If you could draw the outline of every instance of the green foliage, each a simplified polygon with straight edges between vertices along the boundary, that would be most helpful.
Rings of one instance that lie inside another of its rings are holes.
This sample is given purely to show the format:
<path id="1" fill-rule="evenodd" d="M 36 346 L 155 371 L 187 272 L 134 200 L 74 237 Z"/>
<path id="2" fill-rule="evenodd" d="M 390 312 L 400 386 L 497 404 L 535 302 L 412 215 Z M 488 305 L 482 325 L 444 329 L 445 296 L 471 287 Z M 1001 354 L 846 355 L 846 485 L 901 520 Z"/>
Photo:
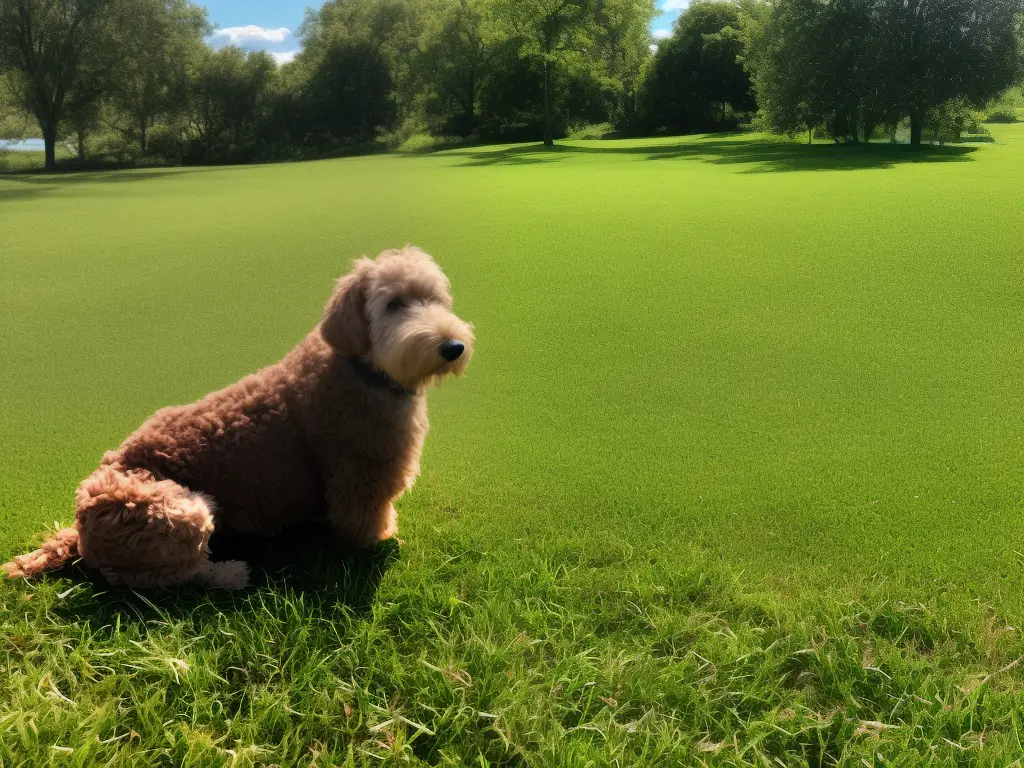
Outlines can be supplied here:
<path id="1" fill-rule="evenodd" d="M 560 74 L 571 68 L 580 69 L 584 52 L 595 46 L 598 32 L 595 17 L 596 4 L 591 0 L 494 0 L 494 18 L 499 32 L 511 42 L 519 57 L 537 67 L 541 76 L 543 138 L 545 145 L 552 145 L 555 134 L 555 100 L 553 91 L 557 88 Z"/>
<path id="2" fill-rule="evenodd" d="M 425 0 L 329 0 L 318 10 L 308 10 L 306 20 L 299 32 L 303 42 L 303 53 L 300 58 L 308 56 L 313 62 L 321 60 L 324 52 L 338 39 L 361 41 L 377 47 L 389 66 L 389 74 L 395 85 L 400 120 L 409 117 L 408 111 L 414 108 L 418 91 L 419 75 L 417 68 L 419 45 L 424 19 Z"/>
<path id="3" fill-rule="evenodd" d="M 488 139 L 541 138 L 547 131 L 552 137 L 564 135 L 570 122 L 612 120 L 621 125 L 634 125 L 639 68 L 648 55 L 649 23 L 655 12 L 652 0 L 611 0 L 601 3 L 535 5 L 478 0 L 440 1 L 429 7 L 421 44 L 421 57 L 415 67 L 420 73 L 424 111 L 433 132 L 466 136 L 477 134 Z"/>
<path id="4" fill-rule="evenodd" d="M 127 141 L 137 141 L 143 156 L 149 151 L 150 132 L 157 126 L 175 125 L 186 112 L 189 96 L 189 70 L 203 54 L 203 38 L 210 30 L 204 9 L 183 0 L 125 0 L 115 30 L 113 44 L 121 51 L 115 76 L 108 94 L 114 123 Z M 175 148 L 166 146 L 165 136 L 159 136 L 155 150 L 156 155 L 176 154 Z"/>
<path id="5" fill-rule="evenodd" d="M 456 136 L 438 136 L 428 133 L 415 133 L 398 143 L 396 148 L 401 153 L 425 153 L 464 145 L 466 141 L 464 137 Z"/>
<path id="6" fill-rule="evenodd" d="M 0 172 L 7 173 L 17 173 L 33 171 L 42 171 L 45 166 L 45 156 L 44 152 L 17 150 L 8 150 L 0 149 Z M 76 156 L 62 144 L 58 143 L 55 149 L 56 158 L 58 162 L 65 161 L 70 161 Z"/>
<path id="7" fill-rule="evenodd" d="M 745 29 L 748 49 L 744 59 L 752 74 L 760 107 L 774 129 L 794 133 L 804 127 L 822 127 L 838 139 L 870 136 L 877 125 L 893 126 L 909 115 L 912 144 L 920 143 L 925 126 L 952 104 L 978 108 L 1013 82 L 1019 71 L 1022 51 L 1019 22 L 1024 6 L 1020 0 L 783 0 L 753 11 Z"/>
<path id="8" fill-rule="evenodd" d="M 859 141 L 910 118 L 913 143 L 928 131 L 942 142 L 1024 69 L 1020 48 L 1021 0 L 700 0 L 681 14 L 673 34 L 651 54 L 650 23 L 659 12 L 655 0 L 330 0 L 309 13 L 299 32 L 304 46 L 296 61 L 280 68 L 233 52 L 217 58 L 202 40 L 209 31 L 205 10 L 189 0 L 0 0 L 0 72 L 11 93 L 0 101 L 0 127 L 13 135 L 24 131 L 11 112 L 30 113 L 52 149 L 58 139 L 70 139 L 85 157 L 92 135 L 115 129 L 121 136 L 120 147 L 103 135 L 101 155 L 134 163 L 229 162 L 315 156 L 372 147 L 395 147 L 419 132 L 477 140 L 552 140 L 567 135 L 571 125 L 612 123 L 620 133 L 714 131 L 754 124 L 791 135 L 809 128 L 842 141 Z"/>
<path id="9" fill-rule="evenodd" d="M 417 63 L 424 91 L 424 113 L 435 135 L 451 134 L 466 137 L 478 132 L 479 103 L 486 79 L 491 72 L 497 54 L 494 41 L 488 38 L 490 5 L 488 0 L 458 0 L 458 2 L 436 2 L 428 15 L 421 45 L 421 57 Z"/>
<path id="10" fill-rule="evenodd" d="M 877 0 L 879 58 L 894 77 L 884 88 L 885 98 L 911 119 L 912 143 L 917 143 L 921 127 L 917 127 L 927 111 L 939 108 L 943 103 L 960 100 L 978 108 L 1010 86 L 1020 71 L 1022 53 L 1019 20 L 1024 9 L 1022 0 L 949 0 L 943 4 L 921 0 L 905 3 L 901 0 Z"/>
<path id="11" fill-rule="evenodd" d="M 1024 96 L 1019 85 L 1009 89 L 987 105 L 983 111 L 983 116 L 985 121 L 997 123 L 1013 123 L 1019 121 L 1024 115 Z"/>
<path id="12" fill-rule="evenodd" d="M 550 146 L 555 136 L 563 133 L 568 123 L 581 120 L 600 121 L 603 115 L 623 124 L 635 123 L 635 102 L 641 55 L 650 37 L 637 34 L 641 25 L 648 25 L 656 12 L 653 3 L 640 0 L 604 4 L 587 0 L 494 0 L 494 16 L 496 32 L 507 41 L 506 51 L 515 50 L 539 79 L 543 108 L 541 112 L 544 143 Z"/>
<path id="13" fill-rule="evenodd" d="M 612 105 L 610 119 L 619 129 L 628 131 L 639 129 L 642 125 L 640 101 L 645 80 L 645 67 L 650 59 L 650 23 L 660 13 L 653 0 L 605 0 L 597 8 L 597 24 L 600 31 L 599 42 L 603 55 L 603 82 L 611 93 Z"/>
<path id="14" fill-rule="evenodd" d="M 397 113 L 393 92 L 394 85 L 386 60 L 378 47 L 366 40 L 337 38 L 331 42 L 316 61 L 304 86 L 301 119 L 303 129 L 317 142 L 370 142 L 379 130 L 393 127 Z"/>
<path id="15" fill-rule="evenodd" d="M 570 125 L 567 134 L 567 138 L 573 140 L 595 140 L 604 139 L 614 132 L 614 126 L 610 123 L 601 123 L 599 124 L 580 124 Z"/>
<path id="16" fill-rule="evenodd" d="M 648 71 L 644 97 L 646 122 L 649 127 L 680 133 L 735 129 L 742 113 L 752 112 L 755 108 L 750 79 L 741 62 L 744 46 L 741 30 L 741 14 L 738 4 L 722 1 L 703 1 L 692 4 L 677 20 L 672 37 L 660 43 L 652 64 Z"/>
<path id="17" fill-rule="evenodd" d="M 15 86 L 14 79 L 20 76 L 12 72 L 4 74 L 0 69 L 0 137 L 7 139 L 17 139 L 33 135 L 33 119 L 24 109 L 18 94 L 20 89 Z M 38 132 L 38 125 L 34 128 Z"/>
<path id="18" fill-rule="evenodd" d="M 265 137 L 261 134 L 272 106 L 273 84 L 276 73 L 276 64 L 270 55 L 262 52 L 248 53 L 229 45 L 216 53 L 205 48 L 193 63 L 189 75 L 186 136 L 188 140 L 187 159 L 197 162 L 234 162 L 260 159 L 265 153 Z"/>
<path id="19" fill-rule="evenodd" d="M 64 121 L 69 120 L 78 132 L 96 122 L 97 102 L 106 90 L 118 53 L 110 40 L 117 9 L 115 0 L 0 0 L 0 73 L 8 73 L 7 84 L 15 90 L 15 98 L 36 120 L 46 144 L 46 167 L 51 170 L 55 164 L 55 147 Z"/>
<path id="20" fill-rule="evenodd" d="M 744 61 L 751 73 L 761 110 L 772 130 L 792 134 L 809 127 L 821 127 L 828 134 L 840 139 L 857 139 L 862 133 L 871 134 L 878 123 L 888 117 L 877 97 L 882 73 L 873 37 L 871 0 L 839 0 L 823 3 L 812 0 L 782 0 L 772 8 L 760 9 L 750 17 L 746 27 L 747 50 Z"/>

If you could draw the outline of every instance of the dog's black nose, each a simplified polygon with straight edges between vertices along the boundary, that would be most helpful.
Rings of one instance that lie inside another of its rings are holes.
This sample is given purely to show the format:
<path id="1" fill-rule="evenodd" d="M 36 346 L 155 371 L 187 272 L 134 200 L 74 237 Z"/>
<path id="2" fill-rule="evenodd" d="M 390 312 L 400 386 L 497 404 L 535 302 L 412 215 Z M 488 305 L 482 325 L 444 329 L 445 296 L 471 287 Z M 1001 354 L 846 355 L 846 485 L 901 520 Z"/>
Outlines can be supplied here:
<path id="1" fill-rule="evenodd" d="M 449 340 L 440 345 L 440 353 L 443 358 L 449 362 L 457 360 L 463 354 L 465 347 L 463 343 L 453 340 Z"/>

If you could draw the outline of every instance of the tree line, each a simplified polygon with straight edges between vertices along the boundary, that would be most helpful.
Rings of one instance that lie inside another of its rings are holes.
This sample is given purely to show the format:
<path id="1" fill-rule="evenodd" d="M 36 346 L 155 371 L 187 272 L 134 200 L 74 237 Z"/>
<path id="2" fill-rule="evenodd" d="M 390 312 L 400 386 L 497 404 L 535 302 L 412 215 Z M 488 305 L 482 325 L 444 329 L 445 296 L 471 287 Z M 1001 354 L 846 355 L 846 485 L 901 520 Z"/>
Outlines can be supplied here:
<path id="1" fill-rule="evenodd" d="M 652 40 L 650 28 L 658 13 L 654 0 L 331 0 L 308 14 L 299 32 L 303 48 L 294 61 L 279 66 L 271 55 L 230 46 L 214 51 L 205 41 L 212 31 L 204 9 L 187 0 L 0 0 L 0 127 L 31 117 L 45 142 L 47 168 L 55 167 L 57 143 L 70 140 L 84 159 L 92 136 L 112 137 L 138 160 L 171 163 L 244 162 L 318 154 L 418 134 L 483 140 L 542 140 L 549 145 L 575 124 L 608 123 L 623 134 L 724 130 L 751 123 L 784 133 L 813 130 L 844 140 L 867 140 L 879 130 L 909 123 L 911 143 L 920 143 L 925 125 L 955 123 L 1021 78 L 1023 0 L 697 0 L 680 15 L 668 39 Z"/>

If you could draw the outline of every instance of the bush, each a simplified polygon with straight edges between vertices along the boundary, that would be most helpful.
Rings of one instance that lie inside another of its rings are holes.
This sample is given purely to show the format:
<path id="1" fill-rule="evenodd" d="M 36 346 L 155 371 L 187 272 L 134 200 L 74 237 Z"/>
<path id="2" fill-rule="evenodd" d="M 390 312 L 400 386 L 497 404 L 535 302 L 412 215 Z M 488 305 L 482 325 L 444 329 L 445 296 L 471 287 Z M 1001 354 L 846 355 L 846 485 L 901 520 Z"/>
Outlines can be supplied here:
<path id="1" fill-rule="evenodd" d="M 1014 123 L 1019 120 L 1024 109 L 1024 94 L 1018 86 L 1008 90 L 999 97 L 988 104 L 983 114 L 984 121 L 992 123 Z"/>
<path id="2" fill-rule="evenodd" d="M 182 132 L 180 126 L 161 124 L 150 129 L 147 145 L 147 158 L 157 162 L 163 162 L 174 165 L 182 164 L 187 146 L 182 139 Z"/>
<path id="3" fill-rule="evenodd" d="M 610 134 L 614 133 L 614 126 L 609 122 L 595 124 L 587 123 L 574 124 L 569 126 L 567 134 L 567 139 L 578 140 L 595 140 L 602 139 Z"/>
<path id="4" fill-rule="evenodd" d="M 411 154 L 424 153 L 462 146 L 479 141 L 474 137 L 452 136 L 434 136 L 428 133 L 418 133 L 409 137 L 395 148 L 398 152 Z"/>
<path id="5" fill-rule="evenodd" d="M 994 123 L 1014 123 L 1018 121 L 1018 114 L 1017 109 L 1010 106 L 1001 105 L 987 111 L 985 115 L 985 122 Z"/>

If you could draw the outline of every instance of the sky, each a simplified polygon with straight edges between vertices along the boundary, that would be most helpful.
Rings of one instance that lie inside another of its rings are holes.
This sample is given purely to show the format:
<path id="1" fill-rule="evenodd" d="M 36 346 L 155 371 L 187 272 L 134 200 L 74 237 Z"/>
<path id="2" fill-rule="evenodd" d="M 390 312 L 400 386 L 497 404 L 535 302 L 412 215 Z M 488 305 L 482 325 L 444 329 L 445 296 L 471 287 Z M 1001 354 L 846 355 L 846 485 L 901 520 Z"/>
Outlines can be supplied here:
<path id="1" fill-rule="evenodd" d="M 301 0 L 209 0 L 205 3 L 199 2 L 206 5 L 210 21 L 218 28 L 209 41 L 216 47 L 232 44 L 237 45 L 246 50 L 267 50 L 281 63 L 289 61 L 297 54 L 301 47 L 296 35 L 299 26 L 303 20 L 307 4 Z M 652 32 L 655 38 L 666 37 L 670 34 L 672 24 L 680 11 L 687 6 L 690 0 L 658 0 L 658 5 L 664 13 L 652 23 Z"/>

